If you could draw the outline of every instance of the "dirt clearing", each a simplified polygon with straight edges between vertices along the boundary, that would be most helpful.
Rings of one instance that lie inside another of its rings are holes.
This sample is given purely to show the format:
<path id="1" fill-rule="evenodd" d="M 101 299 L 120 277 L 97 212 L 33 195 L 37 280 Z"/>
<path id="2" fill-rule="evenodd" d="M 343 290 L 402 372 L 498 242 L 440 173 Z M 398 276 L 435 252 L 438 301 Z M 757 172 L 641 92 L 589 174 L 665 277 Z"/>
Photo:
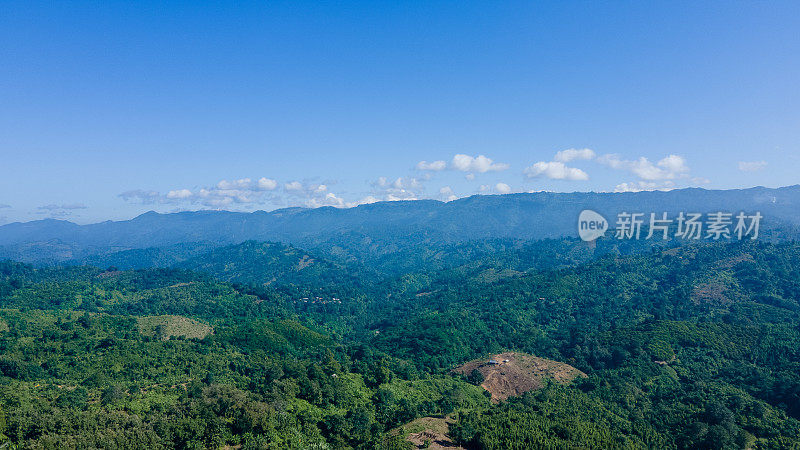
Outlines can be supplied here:
<path id="1" fill-rule="evenodd" d="M 476 370 L 480 373 L 483 379 L 481 386 L 489 392 L 493 402 L 498 402 L 513 396 L 518 396 L 526 392 L 541 388 L 547 378 L 560 383 L 567 383 L 578 377 L 586 377 L 585 373 L 567 364 L 533 356 L 528 354 L 515 352 L 507 352 L 472 361 L 454 369 L 455 372 L 468 377 Z"/>

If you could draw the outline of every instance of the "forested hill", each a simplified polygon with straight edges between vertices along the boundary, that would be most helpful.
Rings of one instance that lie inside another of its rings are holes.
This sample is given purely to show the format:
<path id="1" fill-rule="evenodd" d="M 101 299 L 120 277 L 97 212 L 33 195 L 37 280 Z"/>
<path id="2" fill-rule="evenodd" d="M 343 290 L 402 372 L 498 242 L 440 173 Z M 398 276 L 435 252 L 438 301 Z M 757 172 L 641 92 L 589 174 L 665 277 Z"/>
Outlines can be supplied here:
<path id="1" fill-rule="evenodd" d="M 447 417 L 451 439 L 465 448 L 508 449 L 549 448 L 799 448 L 800 432 L 800 244 L 748 242 L 701 243 L 625 256 L 610 254 L 586 263 L 545 269 L 515 270 L 518 259 L 502 259 L 482 265 L 404 274 L 392 282 L 362 287 L 364 295 L 299 297 L 294 290 L 274 286 L 230 284 L 185 269 L 120 270 L 85 267 L 42 268 L 0 261 L 0 443 L 30 448 L 232 448 L 407 449 L 404 425 L 425 416 Z M 506 386 L 501 371 L 453 371 L 471 361 L 479 365 L 507 352 L 521 352 L 554 367 L 574 368 L 585 374 L 564 385 L 541 380 L 528 387 L 509 385 L 515 396 L 493 405 L 481 385 Z M 248 243 L 222 252 L 276 253 L 292 264 L 306 253 L 269 244 Z M 316 287 L 316 282 L 297 279 L 300 286 Z"/>
<path id="2" fill-rule="evenodd" d="M 83 225 L 51 219 L 24 223 L 13 223 L 0 227 L 0 257 L 33 262 L 57 262 L 117 251 L 200 242 L 222 245 L 252 240 L 292 243 L 304 248 L 312 248 L 323 243 L 353 245 L 364 246 L 376 241 L 385 249 L 411 242 L 461 242 L 478 239 L 509 238 L 526 240 L 575 235 L 578 213 L 584 209 L 593 209 L 612 219 L 620 211 L 667 212 L 760 211 L 764 216 L 763 227 L 793 228 L 800 224 L 800 185 L 775 189 L 759 187 L 741 190 L 680 189 L 667 192 L 609 193 L 532 193 L 469 197 L 445 203 L 431 200 L 374 203 L 347 209 L 327 207 L 313 209 L 293 208 L 264 212 L 243 213 L 219 211 L 204 211 L 161 214 L 150 212 L 130 220 Z"/>
<path id="3" fill-rule="evenodd" d="M 300 249 L 279 243 L 270 243 L 247 241 L 241 244 L 221 247 L 179 263 L 174 267 L 209 273 L 224 281 L 268 285 L 316 285 L 323 286 L 333 282 L 357 284 L 359 280 L 343 267 L 329 261 L 314 256 Z"/>

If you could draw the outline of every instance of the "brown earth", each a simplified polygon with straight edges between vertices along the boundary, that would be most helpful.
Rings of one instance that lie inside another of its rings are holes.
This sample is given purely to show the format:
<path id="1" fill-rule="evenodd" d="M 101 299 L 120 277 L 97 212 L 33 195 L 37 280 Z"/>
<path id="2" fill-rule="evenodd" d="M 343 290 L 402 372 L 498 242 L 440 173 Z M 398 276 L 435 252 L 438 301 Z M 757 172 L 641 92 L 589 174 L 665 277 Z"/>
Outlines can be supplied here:
<path id="1" fill-rule="evenodd" d="M 694 304 L 708 303 L 721 304 L 729 304 L 731 301 L 726 294 L 728 290 L 724 284 L 716 282 L 706 282 L 694 286 L 691 297 Z"/>
<path id="2" fill-rule="evenodd" d="M 453 421 L 449 418 L 424 417 L 415 420 L 401 427 L 408 433 L 407 440 L 417 448 L 460 450 L 466 450 L 461 447 L 453 443 L 451 439 L 447 436 L 449 426 Z"/>
<path id="3" fill-rule="evenodd" d="M 579 370 L 567 364 L 518 352 L 508 352 L 490 356 L 482 359 L 471 361 L 455 369 L 455 372 L 468 377 L 475 369 L 482 375 L 484 380 L 481 386 L 491 394 L 492 401 L 496 403 L 513 396 L 518 396 L 526 392 L 541 388 L 548 378 L 560 383 L 568 383 L 578 377 L 586 377 L 587 375 Z M 489 364 L 490 360 L 496 361 L 498 364 Z"/>

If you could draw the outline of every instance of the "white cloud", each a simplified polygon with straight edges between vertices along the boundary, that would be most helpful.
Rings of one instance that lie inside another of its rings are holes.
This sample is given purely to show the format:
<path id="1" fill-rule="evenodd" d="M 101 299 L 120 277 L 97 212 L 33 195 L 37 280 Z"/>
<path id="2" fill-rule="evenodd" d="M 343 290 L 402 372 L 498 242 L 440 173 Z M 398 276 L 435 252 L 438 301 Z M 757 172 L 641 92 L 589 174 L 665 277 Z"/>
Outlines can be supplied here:
<path id="1" fill-rule="evenodd" d="M 574 148 L 557 152 L 554 158 L 555 161 L 560 162 L 566 163 L 575 160 L 589 160 L 593 159 L 596 155 L 594 151 L 590 149 L 586 148 L 582 149 L 575 149 Z"/>
<path id="2" fill-rule="evenodd" d="M 671 154 L 658 162 L 658 166 L 669 174 L 680 174 L 688 172 L 690 170 L 686 163 L 685 159 L 682 157 L 677 155 Z"/>
<path id="3" fill-rule="evenodd" d="M 284 184 L 284 189 L 285 193 L 293 197 L 295 202 L 302 201 L 305 206 L 310 207 L 330 206 L 339 207 L 347 207 L 348 205 L 346 201 L 338 195 L 329 191 L 329 185 L 320 183 L 302 183 L 298 181 L 293 181 Z"/>
<path id="4" fill-rule="evenodd" d="M 369 204 L 377 202 L 381 201 L 380 200 L 380 199 L 370 195 L 370 196 L 365 197 L 360 200 L 353 202 L 351 202 L 347 203 L 347 207 L 353 207 L 365 204 Z"/>
<path id="5" fill-rule="evenodd" d="M 73 212 L 77 210 L 87 209 L 87 206 L 81 203 L 73 203 L 71 204 L 50 204 L 37 207 L 37 214 L 45 214 L 51 217 L 66 217 L 72 215 Z"/>
<path id="6" fill-rule="evenodd" d="M 439 189 L 439 198 L 447 202 L 452 201 L 458 199 L 458 197 L 450 186 L 445 186 Z"/>
<path id="7" fill-rule="evenodd" d="M 642 157 L 630 164 L 630 171 L 632 172 L 640 178 L 644 180 L 659 180 L 674 176 L 671 172 L 662 169 L 654 165 L 646 158 Z"/>
<path id="8" fill-rule="evenodd" d="M 187 199 L 191 197 L 193 195 L 191 191 L 187 189 L 182 189 L 178 190 L 173 190 L 168 192 L 166 196 L 169 199 Z"/>
<path id="9" fill-rule="evenodd" d="M 227 190 L 207 189 L 200 189 L 197 193 L 190 198 L 193 202 L 197 201 L 206 206 L 218 208 L 233 204 L 235 199 L 234 195 L 234 191 Z M 169 198 L 169 193 L 167 197 Z"/>
<path id="10" fill-rule="evenodd" d="M 379 177 L 375 182 L 370 183 L 374 187 L 381 188 L 402 189 L 406 189 L 417 188 L 421 187 L 421 181 L 416 178 L 408 178 L 398 177 L 392 181 L 385 177 Z"/>
<path id="11" fill-rule="evenodd" d="M 763 161 L 742 161 L 738 162 L 738 167 L 740 171 L 747 172 L 754 172 L 762 170 L 766 168 L 768 162 L 761 160 Z"/>
<path id="12" fill-rule="evenodd" d="M 685 159 L 681 156 L 672 154 L 660 160 L 655 164 L 645 157 L 641 157 L 635 160 L 622 160 L 618 154 L 606 154 L 597 158 L 597 162 L 613 169 L 622 170 L 627 170 L 643 180 L 648 181 L 669 180 L 687 176 L 687 174 L 690 170 L 686 163 Z"/>
<path id="13" fill-rule="evenodd" d="M 194 190 L 186 189 L 179 189 L 171 190 L 163 195 L 156 191 L 134 190 L 125 192 L 118 195 L 125 201 L 143 204 L 197 204 L 214 208 L 226 207 L 235 204 L 258 204 L 270 200 L 275 201 L 275 196 L 269 192 L 278 188 L 278 182 L 273 179 L 263 177 L 255 181 L 249 178 L 243 178 L 231 181 L 222 179 L 215 185 Z"/>
<path id="14" fill-rule="evenodd" d="M 291 181 L 293 182 L 285 183 L 283 188 L 287 191 L 292 192 L 302 192 L 303 190 L 303 184 L 298 181 Z"/>
<path id="15" fill-rule="evenodd" d="M 501 183 L 497 183 L 495 187 L 495 191 L 501 194 L 507 194 L 511 192 L 511 188 L 508 184 L 500 182 Z"/>
<path id="16" fill-rule="evenodd" d="M 662 191 L 668 191 L 674 189 L 675 185 L 674 182 L 668 180 L 661 182 L 655 182 L 643 181 L 624 183 L 618 184 L 613 191 L 619 193 L 624 192 L 630 192 L 653 191 L 657 190 Z"/>
<path id="17" fill-rule="evenodd" d="M 564 163 L 556 161 L 548 162 L 540 161 L 528 167 L 524 170 L 525 175 L 529 178 L 545 177 L 550 179 L 565 180 L 588 180 L 589 178 L 588 174 L 584 171 L 580 169 L 566 166 Z"/>
<path id="18" fill-rule="evenodd" d="M 251 188 L 252 182 L 250 178 L 245 178 L 241 179 L 232 181 L 222 180 L 217 184 L 217 188 L 222 190 L 241 189 L 247 189 Z"/>
<path id="19" fill-rule="evenodd" d="M 176 196 L 176 199 L 189 198 L 193 201 L 198 201 L 207 206 L 218 207 L 230 205 L 234 203 L 245 204 L 257 203 L 262 200 L 262 193 L 251 188 L 243 189 L 225 189 L 213 188 L 209 189 L 203 188 L 193 194 L 189 197 L 184 197 Z"/>
<path id="20" fill-rule="evenodd" d="M 399 177 L 392 180 L 385 177 L 379 177 L 377 180 L 370 183 L 373 189 L 371 196 L 373 198 L 382 198 L 386 201 L 413 200 L 420 198 L 423 188 L 422 184 L 424 180 L 412 177 Z"/>
<path id="21" fill-rule="evenodd" d="M 143 204 L 156 204 L 161 202 L 162 200 L 160 193 L 156 191 L 151 191 L 141 190 L 133 190 L 124 192 L 118 195 L 121 198 L 125 201 L 128 202 Z"/>
<path id="22" fill-rule="evenodd" d="M 404 191 L 400 191 L 388 194 L 385 198 L 386 201 L 397 201 L 414 200 L 418 200 L 418 197 L 412 192 L 402 190 Z"/>
<path id="23" fill-rule="evenodd" d="M 445 169 L 447 165 L 445 161 L 440 160 L 429 162 L 423 160 L 419 162 L 416 166 L 417 170 L 432 171 L 441 171 Z"/>
<path id="24" fill-rule="evenodd" d="M 636 176 L 639 181 L 622 183 L 615 187 L 615 192 L 636 192 L 646 190 L 666 190 L 673 189 L 682 185 L 701 185 L 711 183 L 707 178 L 690 175 L 691 170 L 684 157 L 672 153 L 654 163 L 645 157 L 629 160 L 621 158 L 618 154 L 607 154 L 596 157 L 595 161 L 612 169 L 626 171 Z"/>
<path id="25" fill-rule="evenodd" d="M 420 182 L 415 178 L 406 179 L 399 177 L 392 183 L 392 187 L 396 189 L 416 188 L 420 187 Z"/>
<path id="26" fill-rule="evenodd" d="M 471 168 L 474 158 L 470 156 L 463 154 L 456 154 L 453 159 L 451 164 L 454 169 L 464 171 L 472 171 Z"/>
<path id="27" fill-rule="evenodd" d="M 317 197 L 312 197 L 306 201 L 306 206 L 313 208 L 325 206 L 341 207 L 345 207 L 346 205 L 345 201 L 341 198 L 337 196 L 333 193 L 329 192 L 323 196 Z"/>
<path id="28" fill-rule="evenodd" d="M 473 156 L 464 154 L 455 154 L 449 165 L 443 160 L 438 160 L 429 162 L 425 160 L 419 162 L 416 166 L 416 170 L 439 172 L 448 168 L 452 170 L 474 173 L 482 173 L 505 170 L 509 168 L 508 164 L 496 162 L 484 155 Z"/>
<path id="29" fill-rule="evenodd" d="M 508 169 L 510 165 L 503 163 L 496 163 L 490 158 L 483 155 L 479 155 L 476 157 L 464 154 L 457 154 L 452 158 L 451 166 L 453 169 L 465 172 L 482 173 L 493 171 L 500 171 Z"/>
<path id="30" fill-rule="evenodd" d="M 369 204 L 382 201 L 382 199 L 373 195 L 369 195 L 358 200 L 350 202 L 339 196 L 331 192 L 325 192 L 317 188 L 318 189 L 308 191 L 309 198 L 305 200 L 304 205 L 310 208 L 315 208 L 325 206 L 332 206 L 338 208 L 350 208 L 365 204 Z M 406 191 L 400 190 L 394 191 L 397 195 L 389 194 L 384 200 L 388 201 L 399 200 L 416 200 L 416 197 Z"/>
<path id="31" fill-rule="evenodd" d="M 567 166 L 565 163 L 575 160 L 588 160 L 595 159 L 596 155 L 594 151 L 588 148 L 580 149 L 571 148 L 559 151 L 554 155 L 553 161 L 539 161 L 524 169 L 523 173 L 529 178 L 535 178 L 544 177 L 549 179 L 578 181 L 589 180 L 589 175 L 584 170 L 577 168 Z"/>
<path id="32" fill-rule="evenodd" d="M 628 161 L 622 160 L 618 154 L 607 154 L 599 156 L 596 160 L 597 162 L 613 169 L 622 169 Z"/>
<path id="33" fill-rule="evenodd" d="M 266 190 L 269 191 L 273 190 L 277 188 L 278 184 L 276 180 L 263 177 L 258 180 L 258 188 L 262 190 Z"/>

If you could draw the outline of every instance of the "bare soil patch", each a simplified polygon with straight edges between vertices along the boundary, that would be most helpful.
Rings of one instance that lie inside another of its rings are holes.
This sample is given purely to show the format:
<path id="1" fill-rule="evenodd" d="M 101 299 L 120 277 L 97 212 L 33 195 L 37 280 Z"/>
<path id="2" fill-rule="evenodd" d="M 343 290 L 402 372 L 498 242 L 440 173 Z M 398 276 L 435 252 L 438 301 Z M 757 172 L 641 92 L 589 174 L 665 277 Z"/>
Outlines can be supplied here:
<path id="1" fill-rule="evenodd" d="M 452 419 L 446 418 L 424 417 L 415 420 L 403 426 L 404 430 L 409 433 L 407 439 L 410 442 L 417 448 L 460 450 L 465 450 L 464 448 L 453 443 L 447 435 Z"/>
<path id="2" fill-rule="evenodd" d="M 482 387 L 490 393 L 493 402 L 498 402 L 513 396 L 519 396 L 526 392 L 541 388 L 548 378 L 560 383 L 568 383 L 578 377 L 586 377 L 587 375 L 579 370 L 565 363 L 537 357 L 528 354 L 516 352 L 508 352 L 494 355 L 487 358 L 471 361 L 455 369 L 455 372 L 468 377 L 476 369 L 483 377 Z"/>

